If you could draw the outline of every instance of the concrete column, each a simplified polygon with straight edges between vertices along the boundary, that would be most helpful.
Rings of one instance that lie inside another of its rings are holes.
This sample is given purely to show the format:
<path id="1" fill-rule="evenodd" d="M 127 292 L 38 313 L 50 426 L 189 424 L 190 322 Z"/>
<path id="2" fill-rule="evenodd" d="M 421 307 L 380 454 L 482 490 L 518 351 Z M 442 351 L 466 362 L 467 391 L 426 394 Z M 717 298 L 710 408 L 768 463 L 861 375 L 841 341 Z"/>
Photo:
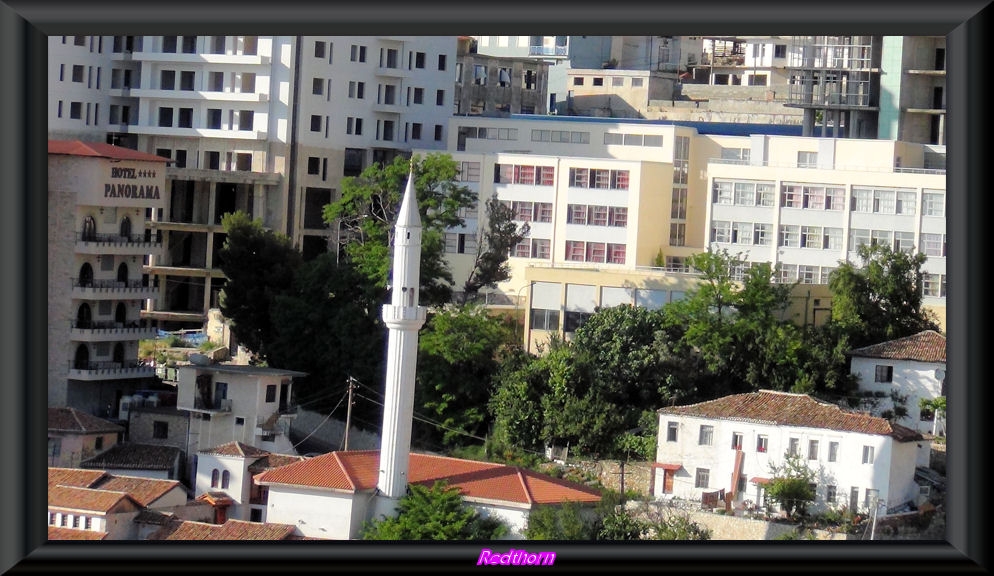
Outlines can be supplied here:
<path id="1" fill-rule="evenodd" d="M 807 137 L 814 136 L 814 129 L 815 111 L 814 109 L 806 108 L 803 113 L 802 124 L 802 136 Z"/>
<path id="2" fill-rule="evenodd" d="M 258 183 L 253 183 L 253 200 L 252 209 L 253 217 L 263 220 L 263 226 L 267 225 L 265 214 L 265 185 Z"/>
<path id="3" fill-rule="evenodd" d="M 213 225 L 215 220 L 216 191 L 216 182 L 213 181 L 209 182 L 208 207 L 208 220 L 206 224 Z"/>
<path id="4" fill-rule="evenodd" d="M 938 136 L 938 140 L 937 144 L 944 145 L 946 144 L 945 133 L 945 114 L 941 114 L 939 117 Z"/>

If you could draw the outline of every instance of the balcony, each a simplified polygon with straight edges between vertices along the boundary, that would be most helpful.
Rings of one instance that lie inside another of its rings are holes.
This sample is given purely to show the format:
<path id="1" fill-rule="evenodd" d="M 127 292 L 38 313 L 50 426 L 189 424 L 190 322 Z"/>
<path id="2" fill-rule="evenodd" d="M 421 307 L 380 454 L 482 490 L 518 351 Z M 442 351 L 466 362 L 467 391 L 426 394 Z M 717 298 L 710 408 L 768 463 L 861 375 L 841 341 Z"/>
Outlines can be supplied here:
<path id="1" fill-rule="evenodd" d="M 93 342 L 155 339 L 157 332 L 155 328 L 143 324 L 136 320 L 124 323 L 114 322 L 83 322 L 75 321 L 71 322 L 70 340 L 80 342 Z"/>
<path id="2" fill-rule="evenodd" d="M 154 299 L 159 296 L 159 289 L 157 285 L 150 286 L 145 284 L 142 280 L 123 281 L 111 280 L 98 280 L 71 278 L 72 287 L 71 296 L 77 299 L 102 300 L 120 299 L 129 300 L 137 300 Z"/>
<path id="3" fill-rule="evenodd" d="M 144 236 L 140 235 L 123 236 L 118 234 L 84 234 L 78 231 L 75 236 L 75 250 L 77 254 L 89 254 L 138 255 L 150 254 L 161 250 L 161 234 Z"/>
<path id="4" fill-rule="evenodd" d="M 197 397 L 194 402 L 193 410 L 205 412 L 218 413 L 230 413 L 232 410 L 232 400 L 227 398 L 214 399 L 211 401 L 205 401 L 204 399 Z M 189 406 L 178 406 L 180 408 L 190 410 Z"/>
<path id="5" fill-rule="evenodd" d="M 569 50 L 568 46 L 530 46 L 528 55 L 531 56 L 565 58 L 569 56 Z"/>
<path id="6" fill-rule="evenodd" d="M 153 377 L 156 371 L 153 367 L 137 361 L 116 362 L 104 361 L 103 362 L 69 363 L 69 379 L 85 381 L 110 380 Z"/>
<path id="7" fill-rule="evenodd" d="M 385 66 L 377 66 L 375 74 L 379 76 L 394 78 L 403 78 L 407 76 L 407 70 L 403 68 L 394 66 L 395 67 Z"/>

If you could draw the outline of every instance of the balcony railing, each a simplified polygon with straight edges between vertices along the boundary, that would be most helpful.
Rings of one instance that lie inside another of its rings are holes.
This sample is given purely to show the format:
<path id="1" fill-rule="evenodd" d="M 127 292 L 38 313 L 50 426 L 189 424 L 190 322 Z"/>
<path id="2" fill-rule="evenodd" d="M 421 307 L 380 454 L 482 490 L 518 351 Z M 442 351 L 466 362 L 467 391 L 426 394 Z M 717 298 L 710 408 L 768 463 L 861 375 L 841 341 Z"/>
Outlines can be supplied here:
<path id="1" fill-rule="evenodd" d="M 200 398 L 195 398 L 194 409 L 215 412 L 231 412 L 232 408 L 232 403 L 231 399 L 223 398 L 225 399 L 215 399 L 211 402 L 207 402 Z"/>
<path id="2" fill-rule="evenodd" d="M 101 234 L 76 232 L 75 238 L 77 242 L 117 245 L 128 244 L 152 244 L 161 243 L 161 232 L 158 232 L 154 237 L 138 234 L 129 235 L 111 234 Z"/>
<path id="3" fill-rule="evenodd" d="M 68 363 L 70 378 L 88 380 L 99 379 L 141 378 L 155 376 L 154 368 L 141 361 L 132 360 L 123 362 L 103 361 L 86 362 L 80 363 L 71 361 Z"/>
<path id="4" fill-rule="evenodd" d="M 121 339 L 129 339 L 154 338 L 157 330 L 146 323 L 137 320 L 126 322 L 99 321 L 69 321 L 72 332 L 72 338 L 87 341 L 99 341 Z"/>
<path id="5" fill-rule="evenodd" d="M 529 56 L 539 56 L 562 57 L 567 57 L 569 54 L 568 46 L 556 46 L 552 47 L 540 46 L 529 46 Z"/>

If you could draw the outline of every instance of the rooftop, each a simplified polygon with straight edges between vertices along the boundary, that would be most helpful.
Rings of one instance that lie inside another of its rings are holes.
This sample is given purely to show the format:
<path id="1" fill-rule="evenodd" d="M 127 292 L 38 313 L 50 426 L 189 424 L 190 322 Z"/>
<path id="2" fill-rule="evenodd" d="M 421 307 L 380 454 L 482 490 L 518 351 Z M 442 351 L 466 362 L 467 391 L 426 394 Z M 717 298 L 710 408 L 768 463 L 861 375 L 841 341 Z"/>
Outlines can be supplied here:
<path id="1" fill-rule="evenodd" d="M 267 367 L 229 364 L 221 364 L 199 365 L 191 364 L 177 367 L 180 370 L 191 369 L 195 369 L 200 372 L 209 372 L 239 374 L 258 375 L 293 376 L 306 376 L 306 373 L 297 371 Z"/>
<path id="2" fill-rule="evenodd" d="M 84 434 L 111 433 L 123 432 L 124 428 L 107 420 L 105 420 L 73 408 L 50 408 L 48 410 L 48 431 L 53 432 L 73 433 Z"/>
<path id="3" fill-rule="evenodd" d="M 166 471 L 173 470 L 182 451 L 178 448 L 169 446 L 127 443 L 125 444 L 117 444 L 105 451 L 80 463 L 80 468 L 93 469 L 108 469 L 159 470 Z"/>
<path id="4" fill-rule="evenodd" d="M 599 491 L 589 487 L 513 466 L 423 454 L 411 453 L 409 463 L 409 479 L 412 484 L 431 485 L 438 481 L 447 481 L 449 486 L 459 489 L 464 498 L 506 502 L 527 505 L 560 503 L 567 500 L 590 503 L 600 501 L 601 495 Z M 374 489 L 378 480 L 379 450 L 362 451 L 336 451 L 261 473 L 255 478 L 260 484 L 302 486 L 332 489 L 348 492 L 354 492 Z"/>
<path id="5" fill-rule="evenodd" d="M 152 161 L 166 163 L 169 159 L 131 149 L 98 142 L 85 142 L 77 140 L 48 140 L 48 155 L 63 155 L 97 157 L 115 160 L 127 160 Z"/>
<path id="6" fill-rule="evenodd" d="M 109 535 L 105 532 L 64 527 L 48 526 L 48 540 L 104 540 Z"/>
<path id="7" fill-rule="evenodd" d="M 890 436 L 899 441 L 921 440 L 920 433 L 881 418 L 862 413 L 846 411 L 836 405 L 821 401 L 804 394 L 797 394 L 766 390 L 756 392 L 725 396 L 718 399 L 685 406 L 660 408 L 657 413 L 727 420 L 742 421 L 776 425 L 827 429 L 848 432 Z"/>
<path id="8" fill-rule="evenodd" d="M 946 338 L 934 330 L 926 330 L 913 335 L 860 348 L 850 351 L 851 356 L 899 360 L 908 360 L 933 363 L 946 363 Z"/>
<path id="9" fill-rule="evenodd" d="M 580 116 L 519 114 L 511 114 L 510 118 L 516 120 L 525 120 L 538 122 L 561 121 L 590 124 L 636 124 L 654 126 L 679 126 L 693 128 L 701 135 L 717 135 L 746 136 L 755 134 L 789 136 L 802 136 L 802 129 L 801 125 L 786 125 L 747 123 L 708 122 L 664 120 L 631 118 L 612 118 Z"/>
<path id="10" fill-rule="evenodd" d="M 148 540 L 203 540 L 207 541 L 230 540 L 286 540 L 293 534 L 295 527 L 291 525 L 266 523 L 257 523 L 230 519 L 222 525 L 218 525 L 192 521 L 173 520 L 149 536 Z"/>
<path id="11" fill-rule="evenodd" d="M 233 441 L 210 448 L 200 450 L 199 453 L 217 456 L 224 456 L 248 458 L 257 458 L 270 455 L 268 451 L 237 441 Z"/>

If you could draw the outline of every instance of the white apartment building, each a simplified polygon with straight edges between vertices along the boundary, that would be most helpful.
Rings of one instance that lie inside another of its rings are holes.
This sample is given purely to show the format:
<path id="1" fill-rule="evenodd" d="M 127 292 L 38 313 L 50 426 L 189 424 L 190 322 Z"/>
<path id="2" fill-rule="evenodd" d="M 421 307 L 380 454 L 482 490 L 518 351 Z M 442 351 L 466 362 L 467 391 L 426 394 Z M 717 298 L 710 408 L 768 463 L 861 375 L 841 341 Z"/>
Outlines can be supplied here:
<path id="1" fill-rule="evenodd" d="M 149 226 L 161 234 L 163 252 L 147 262 L 146 272 L 157 279 L 163 294 L 141 313 L 166 328 L 203 327 L 225 281 L 216 256 L 224 242 L 222 215 L 239 209 L 263 221 L 264 226 L 287 234 L 308 258 L 327 249 L 333 236 L 321 217 L 321 209 L 334 198 L 342 178 L 412 147 L 444 148 L 447 120 L 453 108 L 456 37 L 144 36 L 54 36 L 49 38 L 49 137 L 69 137 L 117 144 L 172 159 L 166 171 L 162 210 L 151 213 Z"/>
<path id="2" fill-rule="evenodd" d="M 72 407 L 103 418 L 117 418 L 120 397 L 149 387 L 155 369 L 138 364 L 138 340 L 153 337 L 156 331 L 140 318 L 141 307 L 149 300 L 159 297 L 159 288 L 142 270 L 143 264 L 162 249 L 158 239 L 145 225 L 147 214 L 162 208 L 165 185 L 165 158 L 103 143 L 50 140 L 48 146 L 48 402 L 50 407 Z"/>
<path id="3" fill-rule="evenodd" d="M 851 510 L 872 513 L 879 500 L 892 510 L 910 501 L 917 505 L 920 492 L 915 480 L 915 467 L 928 465 L 930 445 L 919 433 L 881 418 L 844 410 L 806 395 L 762 390 L 690 405 L 659 409 L 659 432 L 652 490 L 657 499 L 674 498 L 700 500 L 719 492 L 730 495 L 733 505 L 744 505 L 747 500 L 758 506 L 768 506 L 764 486 L 773 476 L 771 465 L 782 466 L 788 454 L 798 456 L 814 474 L 816 501 L 807 508 L 811 513 L 844 506 Z M 720 499 L 710 500 L 716 505 L 724 506 Z"/>

